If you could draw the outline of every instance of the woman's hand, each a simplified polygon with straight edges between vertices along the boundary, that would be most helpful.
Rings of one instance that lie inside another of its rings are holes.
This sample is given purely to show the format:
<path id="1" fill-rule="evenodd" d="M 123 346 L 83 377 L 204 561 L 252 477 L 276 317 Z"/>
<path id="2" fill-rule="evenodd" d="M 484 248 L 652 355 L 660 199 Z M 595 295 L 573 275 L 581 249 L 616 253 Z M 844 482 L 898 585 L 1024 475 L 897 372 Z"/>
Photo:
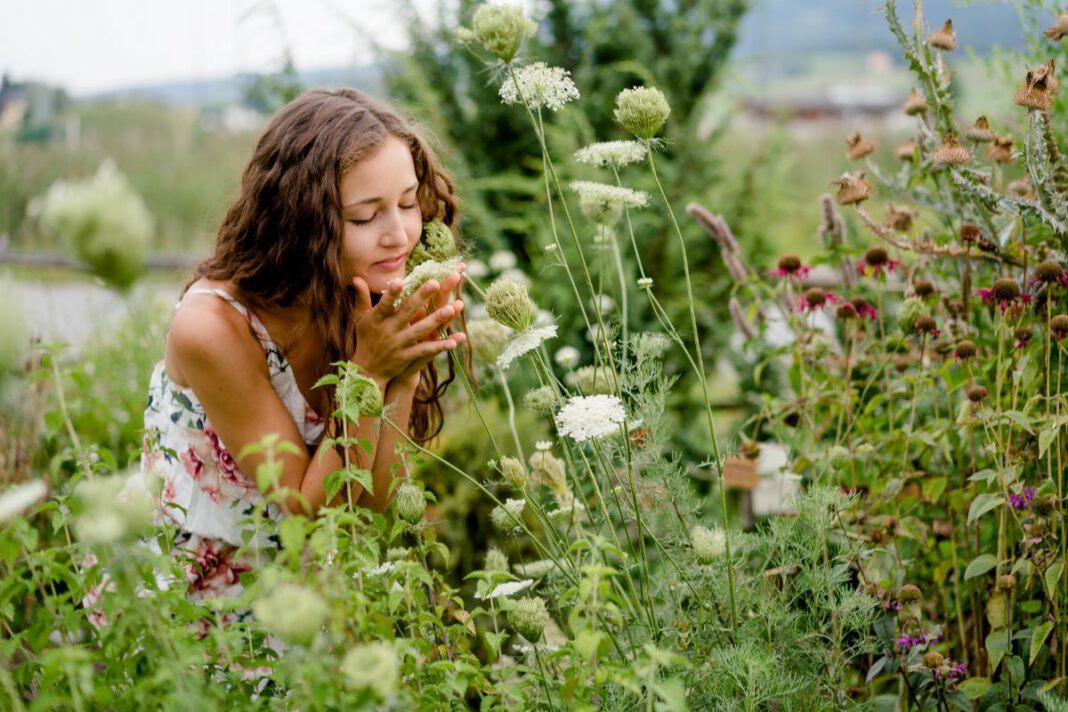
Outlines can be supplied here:
<path id="1" fill-rule="evenodd" d="M 397 379 L 408 380 L 416 377 L 423 367 L 442 352 L 455 348 L 467 338 L 462 332 L 450 335 L 448 339 L 439 339 L 439 332 L 450 324 L 464 306 L 461 300 L 447 301 L 462 278 L 462 269 L 440 282 L 429 280 L 399 305 L 394 306 L 402 290 L 402 282 L 396 279 L 388 285 L 378 304 L 372 308 L 369 288 L 365 280 L 356 276 L 353 281 L 357 296 L 356 319 L 357 348 L 352 360 L 370 376 L 382 384 Z"/>

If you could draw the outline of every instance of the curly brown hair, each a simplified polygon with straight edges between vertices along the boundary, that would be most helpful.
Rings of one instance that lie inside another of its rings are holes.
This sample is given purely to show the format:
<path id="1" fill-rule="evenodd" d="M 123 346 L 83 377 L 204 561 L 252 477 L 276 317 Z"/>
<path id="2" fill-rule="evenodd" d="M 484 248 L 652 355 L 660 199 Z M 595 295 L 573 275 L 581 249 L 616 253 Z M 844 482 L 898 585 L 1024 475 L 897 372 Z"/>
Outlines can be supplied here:
<path id="1" fill-rule="evenodd" d="M 388 137 L 396 137 L 409 145 L 418 179 L 417 199 L 424 223 L 437 218 L 450 227 L 456 237 L 459 211 L 452 181 L 412 122 L 391 108 L 354 89 L 307 90 L 280 110 L 267 125 L 243 174 L 239 193 L 220 225 L 213 255 L 198 265 L 192 283 L 201 278 L 232 281 L 253 306 L 268 307 L 306 306 L 311 321 L 303 327 L 318 330 L 326 341 L 319 372 L 326 373 L 334 362 L 348 360 L 356 345 L 353 315 L 357 301 L 354 287 L 343 280 L 341 247 L 344 223 L 339 181 L 347 170 L 373 153 Z M 433 361 L 423 369 L 412 405 L 411 436 L 422 443 L 438 434 L 444 421 L 441 397 L 456 375 L 450 358 L 447 378 L 441 384 Z M 469 366 L 471 354 L 465 343 L 462 358 Z M 336 407 L 332 390 L 328 395 L 330 412 Z"/>

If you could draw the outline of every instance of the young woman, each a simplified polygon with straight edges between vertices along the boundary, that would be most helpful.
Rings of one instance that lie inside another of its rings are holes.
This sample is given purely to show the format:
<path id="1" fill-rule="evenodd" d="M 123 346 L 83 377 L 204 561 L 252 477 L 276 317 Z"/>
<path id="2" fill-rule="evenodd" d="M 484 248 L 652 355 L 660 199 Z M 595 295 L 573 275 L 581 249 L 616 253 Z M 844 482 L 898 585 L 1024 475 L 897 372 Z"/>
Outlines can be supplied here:
<path id="1" fill-rule="evenodd" d="M 452 183 L 425 142 L 398 113 L 355 90 L 308 91 L 283 108 L 267 126 L 244 173 L 240 191 L 220 227 L 214 254 L 200 265 L 177 308 L 168 332 L 164 358 L 153 373 L 145 416 L 146 440 L 141 471 L 162 476 L 161 513 L 180 529 L 175 548 L 189 554 L 191 594 L 225 595 L 234 591 L 239 573 L 252 564 L 234 557 L 247 518 L 264 499 L 254 476 L 265 454 L 238 455 L 270 434 L 298 446 L 299 454 L 282 454 L 279 486 L 290 490 L 286 509 L 312 516 L 327 503 L 323 481 L 343 464 L 343 452 L 321 442 L 340 433 L 331 391 L 312 386 L 339 361 L 352 361 L 379 386 L 395 423 L 407 425 L 412 438 L 423 442 L 439 432 L 442 422 L 441 396 L 454 374 L 439 383 L 433 359 L 464 344 L 459 293 L 463 267 L 440 283 L 431 281 L 405 300 L 398 302 L 407 259 L 429 221 L 437 218 L 452 228 L 458 217 Z M 387 506 L 398 462 L 396 433 L 365 418 L 347 433 L 374 443 L 373 456 L 354 446 L 350 458 L 373 472 L 372 491 L 355 486 L 352 495 L 358 505 L 380 512 Z M 271 505 L 270 517 L 284 515 Z"/>

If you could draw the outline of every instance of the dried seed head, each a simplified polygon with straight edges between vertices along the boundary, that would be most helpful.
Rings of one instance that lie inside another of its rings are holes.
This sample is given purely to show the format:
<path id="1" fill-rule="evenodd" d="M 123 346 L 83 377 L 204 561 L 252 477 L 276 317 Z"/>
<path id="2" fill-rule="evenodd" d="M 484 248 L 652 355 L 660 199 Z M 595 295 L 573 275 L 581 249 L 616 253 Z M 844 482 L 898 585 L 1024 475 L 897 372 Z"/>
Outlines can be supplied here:
<path id="1" fill-rule="evenodd" d="M 911 116 L 921 114 L 928 110 L 928 106 L 924 94 L 917 89 L 913 88 L 907 98 L 903 107 L 904 113 Z"/>
<path id="2" fill-rule="evenodd" d="M 922 659 L 924 666 L 930 669 L 938 668 L 944 662 L 944 656 L 936 651 L 929 651 L 923 655 Z"/>
<path id="3" fill-rule="evenodd" d="M 1063 268 L 1057 263 L 1051 260 L 1047 260 L 1040 263 L 1036 268 L 1035 274 L 1038 280 L 1047 283 L 1057 282 L 1062 276 L 1064 272 Z"/>
<path id="4" fill-rule="evenodd" d="M 798 271 L 802 266 L 801 258 L 794 254 L 787 254 L 780 258 L 778 263 L 779 269 L 789 274 L 792 274 Z"/>
<path id="5" fill-rule="evenodd" d="M 922 594 L 919 588 L 912 584 L 905 584 L 899 590 L 897 596 L 898 601 L 904 604 L 918 602 L 922 601 Z"/>
<path id="6" fill-rule="evenodd" d="M 966 147 L 963 146 L 952 132 L 945 134 L 942 145 L 936 150 L 931 159 L 934 166 L 953 166 L 967 164 L 972 160 L 971 154 Z"/>
<path id="7" fill-rule="evenodd" d="M 517 491 L 522 492 L 530 480 L 526 469 L 521 461 L 516 458 L 508 456 L 502 456 L 499 463 L 499 469 L 504 479 Z"/>
<path id="8" fill-rule="evenodd" d="M 947 19 L 944 24 L 940 29 L 930 33 L 928 37 L 928 44 L 933 47 L 946 51 L 951 51 L 957 49 L 957 38 L 951 20 Z"/>
<path id="9" fill-rule="evenodd" d="M 870 140 L 863 138 L 859 132 L 855 131 L 847 137 L 846 141 L 848 146 L 847 157 L 851 160 L 857 160 L 871 153 L 875 150 L 875 144 Z"/>
<path id="10" fill-rule="evenodd" d="M 1014 102 L 1031 110 L 1036 110 L 1042 112 L 1048 111 L 1052 106 L 1053 100 L 1059 84 L 1055 76 L 1055 66 L 1053 60 L 1049 59 L 1040 67 L 1028 71 L 1025 77 L 1025 83 L 1014 95 Z"/>
<path id="11" fill-rule="evenodd" d="M 934 285 L 928 280 L 917 280 L 913 285 L 916 296 L 922 298 L 926 298 L 934 294 L 935 290 Z"/>
<path id="12" fill-rule="evenodd" d="M 1017 585 L 1017 580 L 1015 576 L 1010 574 L 998 576 L 996 582 L 996 589 L 1004 591 L 1011 591 L 1015 589 Z"/>
<path id="13" fill-rule="evenodd" d="M 986 115 L 979 117 L 971 127 L 965 131 L 965 137 L 977 143 L 990 143 L 994 138 L 994 133 L 990 128 Z"/>
<path id="14" fill-rule="evenodd" d="M 999 302 L 1010 301 L 1014 300 L 1020 295 L 1020 289 L 1015 279 L 1009 278 L 1003 278 L 995 281 L 992 288 L 993 297 Z"/>
<path id="15" fill-rule="evenodd" d="M 858 204 L 872 196 L 872 188 L 865 180 L 865 171 L 858 171 L 850 173 L 846 173 L 832 182 L 838 189 L 835 197 L 838 203 L 843 205 Z"/>
<path id="16" fill-rule="evenodd" d="M 1059 14 L 1056 18 L 1053 26 L 1044 31 L 1045 36 L 1053 41 L 1060 41 L 1068 32 L 1068 14 Z"/>
<path id="17" fill-rule="evenodd" d="M 966 390 L 966 395 L 969 401 L 975 404 L 979 404 L 986 400 L 988 393 L 988 389 L 980 385 L 971 385 Z"/>
<path id="18" fill-rule="evenodd" d="M 906 232 L 911 229 L 916 212 L 907 206 L 897 205 L 891 203 L 888 208 L 886 222 L 895 230 L 902 232 Z"/>
<path id="19" fill-rule="evenodd" d="M 864 255 L 864 260 L 866 264 L 872 267 L 881 267 L 887 264 L 889 260 L 888 252 L 882 247 L 874 246 L 867 249 Z"/>
<path id="20" fill-rule="evenodd" d="M 927 335 L 932 333 L 937 329 L 937 325 L 935 319 L 928 315 L 924 315 L 917 318 L 914 323 L 914 327 L 915 333 Z"/>
<path id="21" fill-rule="evenodd" d="M 1036 196 L 1027 177 L 1021 177 L 1010 182 L 1007 187 L 1009 192 L 1014 196 L 1033 200 Z"/>
<path id="22" fill-rule="evenodd" d="M 1027 346 L 1031 341 L 1033 337 L 1033 333 L 1030 327 L 1024 326 L 1020 326 L 1015 329 L 1013 335 L 1014 341 L 1017 347 L 1022 348 Z"/>
<path id="23" fill-rule="evenodd" d="M 805 291 L 804 298 L 806 303 L 814 307 L 822 306 L 826 301 L 826 296 L 825 291 L 817 287 L 812 287 Z"/>
<path id="24" fill-rule="evenodd" d="M 974 243 L 980 240 L 982 233 L 980 227 L 972 223 L 964 223 L 960 228 L 959 233 L 960 239 L 964 244 Z"/>
<path id="25" fill-rule="evenodd" d="M 1060 314 L 1053 317 L 1050 321 L 1050 330 L 1059 338 L 1068 333 L 1068 315 Z"/>
<path id="26" fill-rule="evenodd" d="M 916 144 L 914 140 L 910 139 L 897 147 L 895 150 L 895 156 L 900 160 L 905 161 L 909 161 L 913 160 L 916 148 Z"/>
<path id="27" fill-rule="evenodd" d="M 975 357 L 978 351 L 976 344 L 969 340 L 962 340 L 957 345 L 955 349 L 955 355 L 957 359 L 966 360 Z"/>
<path id="28" fill-rule="evenodd" d="M 995 136 L 988 149 L 988 158 L 997 163 L 1010 163 L 1013 159 L 1013 140 L 1010 134 L 1002 136 Z"/>

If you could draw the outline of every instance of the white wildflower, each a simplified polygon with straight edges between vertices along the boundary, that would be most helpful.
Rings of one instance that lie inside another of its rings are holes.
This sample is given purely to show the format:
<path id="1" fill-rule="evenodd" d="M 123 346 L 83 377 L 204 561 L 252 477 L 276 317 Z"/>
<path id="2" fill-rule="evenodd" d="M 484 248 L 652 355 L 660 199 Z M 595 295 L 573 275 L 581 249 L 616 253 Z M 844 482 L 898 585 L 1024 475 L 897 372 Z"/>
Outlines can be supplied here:
<path id="1" fill-rule="evenodd" d="M 535 110 L 543 107 L 556 111 L 563 107 L 568 102 L 580 98 L 578 90 L 568 71 L 559 67 L 550 67 L 543 62 L 537 62 L 514 69 L 514 75 L 506 76 L 500 88 L 499 94 L 504 104 L 514 104 L 523 101 L 530 109 Z"/>
<path id="2" fill-rule="evenodd" d="M 396 561 L 387 561 L 374 568 L 367 571 L 367 576 L 376 577 L 383 576 L 391 572 L 396 569 L 397 565 Z"/>
<path id="3" fill-rule="evenodd" d="M 514 360 L 527 353 L 537 348 L 544 342 L 556 336 L 557 332 L 556 324 L 551 326 L 541 327 L 518 333 L 506 346 L 496 362 L 501 369 L 507 369 Z"/>
<path id="4" fill-rule="evenodd" d="M 517 259 L 514 253 L 504 250 L 495 252 L 490 256 L 488 264 L 489 269 L 495 272 L 502 272 L 516 267 L 517 263 Z M 468 272 L 470 272 L 470 264 L 468 264 Z"/>
<path id="5" fill-rule="evenodd" d="M 696 524 L 691 531 L 691 541 L 695 555 L 701 563 L 709 564 L 724 554 L 726 549 L 726 533 L 721 529 L 710 529 Z"/>
<path id="6" fill-rule="evenodd" d="M 612 311 L 615 307 L 615 301 L 610 295 L 601 294 L 590 304 L 603 315 Z"/>
<path id="7" fill-rule="evenodd" d="M 630 140 L 617 140 L 592 144 L 583 148 L 576 152 L 575 157 L 579 162 L 605 168 L 618 168 L 644 160 L 647 154 L 647 145 L 641 142 Z"/>
<path id="8" fill-rule="evenodd" d="M 616 206 L 629 209 L 634 208 L 646 207 L 649 202 L 649 193 L 618 186 L 588 181 L 573 181 L 569 186 L 580 195 L 580 199 L 607 206 Z"/>
<path id="9" fill-rule="evenodd" d="M 252 604 L 253 613 L 267 631 L 289 642 L 309 642 L 319 631 L 326 622 L 328 615 L 328 608 L 326 602 L 314 589 L 296 583 L 284 583 L 276 587 L 269 593 Z"/>
<path id="10" fill-rule="evenodd" d="M 637 280 L 637 286 L 640 288 L 647 289 L 653 285 L 653 279 L 648 277 L 644 277 Z"/>
<path id="11" fill-rule="evenodd" d="M 557 251 L 558 247 L 557 243 L 550 243 L 544 247 L 544 253 L 553 253 Z"/>
<path id="12" fill-rule="evenodd" d="M 476 598 L 483 600 L 495 599 L 501 597 L 508 597 L 527 589 L 535 583 L 530 578 L 525 580 L 504 582 L 491 587 L 488 591 L 483 594 L 476 593 Z"/>
<path id="13" fill-rule="evenodd" d="M 610 435 L 619 432 L 619 426 L 625 422 L 626 416 L 623 405 L 618 397 L 609 395 L 572 396 L 555 417 L 556 424 L 561 436 L 570 437 L 579 442 Z"/>
<path id="14" fill-rule="evenodd" d="M 485 277 L 489 274 L 489 269 L 486 263 L 480 260 L 473 259 L 466 262 L 466 275 L 473 279 L 481 279 Z"/>
<path id="15" fill-rule="evenodd" d="M 518 573 L 524 576 L 536 579 L 544 577 L 556 569 L 556 564 L 551 560 L 537 560 L 522 564 L 518 564 L 513 565 L 513 569 Z"/>
<path id="16" fill-rule="evenodd" d="M 455 257 L 443 262 L 431 260 L 420 263 L 409 272 L 404 279 L 402 292 L 393 306 L 398 306 L 405 299 L 414 293 L 424 284 L 429 281 L 434 280 L 441 282 L 458 270 L 460 258 Z"/>
<path id="17" fill-rule="evenodd" d="M 555 362 L 562 367 L 570 369 L 575 367 L 578 363 L 580 358 L 580 353 L 575 347 L 569 346 L 563 346 L 555 353 L 554 358 Z"/>
<path id="18" fill-rule="evenodd" d="M 13 486 L 4 492 L 0 499 L 0 525 L 22 514 L 34 505 L 44 499 L 48 492 L 47 484 L 41 479 L 37 479 L 30 482 Z"/>
<path id="19" fill-rule="evenodd" d="M 393 694 L 400 680 L 400 663 L 396 650 L 392 644 L 380 640 L 355 646 L 345 655 L 340 668 L 348 687 L 355 689 L 371 689 L 381 698 L 387 698 Z"/>
<path id="20" fill-rule="evenodd" d="M 552 446 L 551 441 L 537 441 L 535 445 L 536 450 L 544 452 L 550 450 Z"/>
<path id="21" fill-rule="evenodd" d="M 127 477 L 120 475 L 80 481 L 74 491 L 80 510 L 74 521 L 74 532 L 81 541 L 91 544 L 109 544 L 133 537 L 150 526 L 154 509 L 149 492 L 140 488 L 125 488 Z"/>
<path id="22" fill-rule="evenodd" d="M 521 499 L 508 499 L 501 505 L 496 506 L 491 512 L 490 516 L 492 524 L 498 529 L 506 532 L 519 528 L 517 521 L 521 521 L 521 515 L 525 507 L 525 500 Z"/>

